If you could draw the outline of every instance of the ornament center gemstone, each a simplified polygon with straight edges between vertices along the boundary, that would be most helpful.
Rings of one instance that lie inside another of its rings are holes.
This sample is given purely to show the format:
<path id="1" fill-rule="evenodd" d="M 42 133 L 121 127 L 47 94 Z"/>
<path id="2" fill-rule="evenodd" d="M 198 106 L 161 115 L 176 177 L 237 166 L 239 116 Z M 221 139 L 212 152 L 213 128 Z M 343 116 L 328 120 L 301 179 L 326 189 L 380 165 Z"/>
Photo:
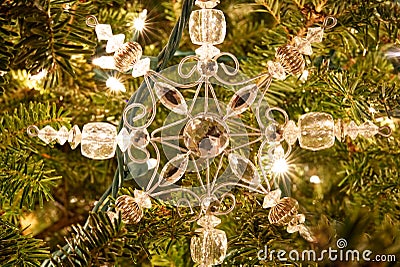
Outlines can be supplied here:
<path id="1" fill-rule="evenodd" d="M 229 142 L 229 137 L 228 132 L 223 122 L 219 119 L 213 116 L 207 115 L 202 115 L 189 120 L 184 129 L 183 134 L 184 142 L 186 146 L 189 150 L 202 157 L 206 157 L 210 158 L 218 155 L 228 146 Z"/>

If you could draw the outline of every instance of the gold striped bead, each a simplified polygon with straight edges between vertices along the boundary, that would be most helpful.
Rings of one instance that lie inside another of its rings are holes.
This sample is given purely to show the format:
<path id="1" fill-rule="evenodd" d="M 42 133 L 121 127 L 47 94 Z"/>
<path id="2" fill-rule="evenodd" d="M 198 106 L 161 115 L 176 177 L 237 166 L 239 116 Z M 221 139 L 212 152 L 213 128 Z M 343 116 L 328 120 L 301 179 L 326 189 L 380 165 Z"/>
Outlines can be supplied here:
<path id="1" fill-rule="evenodd" d="M 139 222 L 143 216 L 143 211 L 136 201 L 136 199 L 130 196 L 126 195 L 122 195 L 117 198 L 115 203 L 115 207 L 116 211 L 121 213 L 121 218 L 125 223 L 130 224 L 134 224 Z"/>
<path id="2" fill-rule="evenodd" d="M 287 73 L 295 75 L 303 72 L 305 67 L 305 62 L 303 57 L 298 50 L 298 49 L 293 46 L 289 45 L 284 45 L 286 46 L 279 47 L 276 52 L 276 57 L 284 68 Z"/>
<path id="3" fill-rule="evenodd" d="M 273 206 L 270 210 L 268 217 L 269 220 L 271 224 L 282 226 L 287 224 L 292 220 L 293 216 L 297 214 L 298 212 L 298 201 L 295 199 L 289 197 L 285 197 L 281 199 L 280 199 L 277 205 Z"/>
<path id="4" fill-rule="evenodd" d="M 114 57 L 114 62 L 116 67 L 118 71 L 122 72 L 126 72 L 127 71 L 141 58 L 142 54 L 142 49 L 140 45 L 136 42 L 126 42 L 115 52 Z"/>

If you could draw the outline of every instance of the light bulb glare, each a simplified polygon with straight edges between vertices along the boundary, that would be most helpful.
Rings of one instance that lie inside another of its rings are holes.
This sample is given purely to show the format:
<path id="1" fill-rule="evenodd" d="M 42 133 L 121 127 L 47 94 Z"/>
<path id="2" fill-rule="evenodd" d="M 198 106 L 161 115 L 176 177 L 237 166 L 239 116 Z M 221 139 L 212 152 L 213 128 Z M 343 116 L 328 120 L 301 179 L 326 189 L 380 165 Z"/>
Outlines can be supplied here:
<path id="1" fill-rule="evenodd" d="M 310 178 L 310 183 L 318 184 L 322 183 L 321 182 L 320 178 L 316 175 L 312 175 Z"/>
<path id="2" fill-rule="evenodd" d="M 133 25 L 136 30 L 140 32 L 144 30 L 146 22 L 145 23 L 147 15 L 147 11 L 145 8 L 139 15 L 138 17 L 133 20 Z"/>
<path id="3" fill-rule="evenodd" d="M 288 172 L 289 168 L 289 166 L 285 158 L 280 158 L 276 160 L 275 160 L 272 166 L 272 172 L 279 175 L 280 174 L 284 174 Z"/>
<path id="4" fill-rule="evenodd" d="M 109 77 L 106 82 L 106 86 L 113 92 L 126 92 L 125 86 L 117 79 L 114 77 Z"/>

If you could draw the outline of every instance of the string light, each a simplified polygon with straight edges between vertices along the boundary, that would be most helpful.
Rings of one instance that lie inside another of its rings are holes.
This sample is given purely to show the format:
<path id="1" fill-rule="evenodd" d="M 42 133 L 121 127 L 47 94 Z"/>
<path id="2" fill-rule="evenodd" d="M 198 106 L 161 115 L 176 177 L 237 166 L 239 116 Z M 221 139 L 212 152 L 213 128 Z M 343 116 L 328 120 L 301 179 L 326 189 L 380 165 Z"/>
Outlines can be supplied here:
<path id="1" fill-rule="evenodd" d="M 319 184 L 321 183 L 321 181 L 319 177 L 320 176 L 314 175 L 313 174 L 310 178 L 310 183 Z"/>
<path id="2" fill-rule="evenodd" d="M 272 172 L 277 175 L 281 175 L 286 174 L 289 170 L 289 165 L 285 157 L 285 153 L 282 146 L 280 145 L 278 145 L 274 150 L 273 157 L 273 161 L 271 169 Z"/>
<path id="3" fill-rule="evenodd" d="M 113 77 L 109 77 L 106 82 L 106 86 L 110 89 L 111 92 L 126 92 L 126 88 L 125 87 L 117 78 Z"/>
<path id="4" fill-rule="evenodd" d="M 42 70 L 36 74 L 34 75 L 30 75 L 29 73 L 29 80 L 34 81 L 39 81 L 45 78 L 48 73 L 49 72 L 45 69 Z"/>
<path id="5" fill-rule="evenodd" d="M 143 31 L 146 25 L 147 11 L 145 8 L 140 14 L 139 12 L 139 16 L 133 20 L 133 26 L 136 30 L 140 32 Z"/>

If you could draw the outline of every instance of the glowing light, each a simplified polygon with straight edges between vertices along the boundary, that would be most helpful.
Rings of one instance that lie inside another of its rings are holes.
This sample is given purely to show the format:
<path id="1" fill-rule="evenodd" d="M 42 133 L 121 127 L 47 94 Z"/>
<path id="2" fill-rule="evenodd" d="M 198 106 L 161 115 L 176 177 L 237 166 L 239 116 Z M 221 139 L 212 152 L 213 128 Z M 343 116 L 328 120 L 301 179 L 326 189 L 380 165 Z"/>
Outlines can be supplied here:
<path id="1" fill-rule="evenodd" d="M 282 158 L 275 160 L 273 164 L 271 169 L 273 173 L 280 175 L 287 173 L 289 169 L 289 166 L 285 158 Z"/>
<path id="2" fill-rule="evenodd" d="M 147 14 L 147 10 L 145 8 L 139 15 L 138 17 L 133 20 L 133 25 L 136 30 L 141 32 L 142 31 L 143 31 L 145 27 Z"/>
<path id="3" fill-rule="evenodd" d="M 92 61 L 93 64 L 101 68 L 106 69 L 115 69 L 115 62 L 113 56 L 102 56 L 98 58 L 94 58 Z"/>
<path id="4" fill-rule="evenodd" d="M 114 77 L 109 77 L 106 82 L 106 86 L 112 91 L 110 92 L 126 92 L 125 86 L 117 79 Z"/>
<path id="5" fill-rule="evenodd" d="M 320 178 L 316 175 L 312 175 L 310 178 L 310 183 L 318 184 L 322 183 L 321 182 Z"/>
<path id="6" fill-rule="evenodd" d="M 372 107 L 369 107 L 368 111 L 372 114 L 376 114 L 376 110 Z"/>
<path id="7" fill-rule="evenodd" d="M 29 73 L 29 80 L 34 81 L 39 81 L 46 77 L 46 76 L 48 73 L 49 72 L 45 69 L 42 70 L 38 73 L 34 75 L 30 75 Z"/>

